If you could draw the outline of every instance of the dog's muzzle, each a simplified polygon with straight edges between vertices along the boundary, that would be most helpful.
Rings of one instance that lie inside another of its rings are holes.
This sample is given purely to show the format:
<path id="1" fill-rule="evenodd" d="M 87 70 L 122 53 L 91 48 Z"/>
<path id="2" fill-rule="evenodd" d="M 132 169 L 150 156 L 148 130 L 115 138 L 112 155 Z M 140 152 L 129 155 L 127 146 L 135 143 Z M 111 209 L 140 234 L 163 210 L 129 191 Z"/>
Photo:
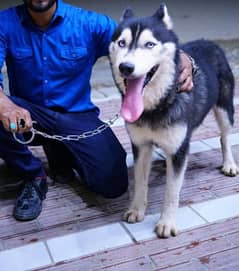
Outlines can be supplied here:
<path id="1" fill-rule="evenodd" d="M 124 62 L 119 65 L 119 70 L 121 74 L 123 77 L 127 77 L 131 75 L 134 71 L 135 66 L 132 63 L 128 62 Z"/>
<path id="2" fill-rule="evenodd" d="M 133 74 L 135 67 L 135 65 L 129 62 L 124 62 L 119 65 L 119 70 L 121 74 L 121 75 L 124 79 L 125 85 L 128 77 L 129 79 L 132 74 Z M 143 87 L 145 87 L 150 81 L 157 70 L 159 66 L 160 65 L 155 65 L 147 74 L 145 78 L 144 84 Z"/>

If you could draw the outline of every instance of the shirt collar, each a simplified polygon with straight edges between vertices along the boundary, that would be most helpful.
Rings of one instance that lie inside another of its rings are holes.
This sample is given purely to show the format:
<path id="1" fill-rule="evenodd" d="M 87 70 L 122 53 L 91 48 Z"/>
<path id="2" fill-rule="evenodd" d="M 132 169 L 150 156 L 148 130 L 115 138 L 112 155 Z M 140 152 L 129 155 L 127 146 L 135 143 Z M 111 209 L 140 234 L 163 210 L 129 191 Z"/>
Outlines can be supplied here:
<path id="1" fill-rule="evenodd" d="M 61 0 L 57 0 L 57 8 L 54 15 L 53 19 L 54 21 L 54 19 L 59 17 L 64 18 L 66 11 L 66 4 Z"/>
<path id="2" fill-rule="evenodd" d="M 61 0 L 57 0 L 57 7 L 54 15 L 52 19 L 52 22 L 56 20 L 57 19 L 63 19 L 66 13 L 66 4 Z M 17 11 L 19 18 L 22 23 L 31 21 L 30 20 L 30 18 L 26 8 L 25 5 L 21 5 L 17 7 Z"/>

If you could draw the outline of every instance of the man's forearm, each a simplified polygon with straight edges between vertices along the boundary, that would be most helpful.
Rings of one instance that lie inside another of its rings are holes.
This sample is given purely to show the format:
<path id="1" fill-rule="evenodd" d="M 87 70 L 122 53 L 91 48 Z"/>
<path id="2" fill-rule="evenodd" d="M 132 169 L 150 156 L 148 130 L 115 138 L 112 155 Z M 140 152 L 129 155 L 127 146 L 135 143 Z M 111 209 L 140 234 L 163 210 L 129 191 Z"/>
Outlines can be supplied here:
<path id="1" fill-rule="evenodd" d="M 0 86 L 0 111 L 2 106 L 1 105 L 3 105 L 4 102 L 9 101 L 9 99 L 4 92 L 2 87 Z"/>
<path id="2" fill-rule="evenodd" d="M 1 103 L 2 99 L 5 99 L 3 98 L 7 96 L 5 95 L 2 87 L 0 85 L 0 101 Z"/>
<path id="3" fill-rule="evenodd" d="M 8 97 L 4 92 L 3 88 L 0 85 L 0 121 L 3 113 L 4 112 L 7 110 L 7 111 L 10 109 L 7 109 L 14 105 L 14 104 Z"/>
<path id="4" fill-rule="evenodd" d="M 0 97 L 5 96 L 6 96 L 4 93 L 4 91 L 2 87 L 0 85 Z"/>

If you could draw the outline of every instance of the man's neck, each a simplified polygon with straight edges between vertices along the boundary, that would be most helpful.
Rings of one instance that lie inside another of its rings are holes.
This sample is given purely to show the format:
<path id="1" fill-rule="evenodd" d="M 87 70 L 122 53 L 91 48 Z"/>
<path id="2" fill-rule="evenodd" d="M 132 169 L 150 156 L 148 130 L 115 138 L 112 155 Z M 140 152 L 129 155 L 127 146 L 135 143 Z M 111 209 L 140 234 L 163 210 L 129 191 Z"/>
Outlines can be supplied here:
<path id="1" fill-rule="evenodd" d="M 56 8 L 56 2 L 50 9 L 44 12 L 35 12 L 29 9 L 28 10 L 29 13 L 34 23 L 42 29 L 46 29 L 48 26 L 55 12 Z"/>

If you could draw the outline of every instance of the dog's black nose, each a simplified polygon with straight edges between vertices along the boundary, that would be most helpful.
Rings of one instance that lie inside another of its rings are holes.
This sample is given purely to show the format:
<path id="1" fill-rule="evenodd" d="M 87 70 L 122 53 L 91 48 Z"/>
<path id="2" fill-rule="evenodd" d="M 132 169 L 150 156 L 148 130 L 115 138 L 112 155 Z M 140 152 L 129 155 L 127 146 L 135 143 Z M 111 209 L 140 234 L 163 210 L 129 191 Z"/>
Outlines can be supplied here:
<path id="1" fill-rule="evenodd" d="M 122 75 L 127 76 L 128 76 L 133 73 L 135 66 L 131 63 L 127 62 L 123 62 L 125 63 L 121 63 L 119 66 L 119 69 Z"/>

